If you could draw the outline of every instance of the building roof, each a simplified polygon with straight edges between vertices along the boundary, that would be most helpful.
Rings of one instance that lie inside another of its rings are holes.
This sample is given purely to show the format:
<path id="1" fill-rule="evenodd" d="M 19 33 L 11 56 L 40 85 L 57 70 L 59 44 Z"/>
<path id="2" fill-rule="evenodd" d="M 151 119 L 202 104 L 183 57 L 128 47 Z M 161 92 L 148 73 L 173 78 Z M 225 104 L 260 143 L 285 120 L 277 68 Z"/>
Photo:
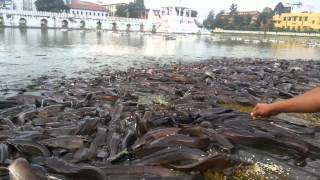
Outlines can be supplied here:
<path id="1" fill-rule="evenodd" d="M 261 13 L 258 11 L 239 11 L 238 14 L 241 15 L 258 15 Z"/>
<path id="2" fill-rule="evenodd" d="M 128 3 L 135 1 L 133 0 L 105 0 L 103 4 L 104 6 L 109 5 L 124 4 L 130 4 Z"/>
<path id="3" fill-rule="evenodd" d="M 115 3 L 113 4 L 104 4 L 101 6 L 106 6 L 106 7 L 110 6 L 119 5 L 129 5 L 126 3 Z"/>
<path id="4" fill-rule="evenodd" d="M 67 6 L 71 9 L 87 10 L 92 11 L 106 11 L 106 8 L 104 6 L 94 3 L 85 1 L 77 0 L 72 0 L 70 4 Z"/>

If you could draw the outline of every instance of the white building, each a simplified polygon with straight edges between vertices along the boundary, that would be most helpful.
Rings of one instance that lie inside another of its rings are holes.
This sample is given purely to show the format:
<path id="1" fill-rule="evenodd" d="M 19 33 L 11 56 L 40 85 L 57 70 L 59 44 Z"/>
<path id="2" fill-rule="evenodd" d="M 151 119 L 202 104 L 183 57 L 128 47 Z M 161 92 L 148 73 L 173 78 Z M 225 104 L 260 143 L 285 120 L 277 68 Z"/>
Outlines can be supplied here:
<path id="1" fill-rule="evenodd" d="M 20 11 L 24 10 L 25 11 L 36 11 L 35 1 L 37 0 L 13 0 L 14 8 L 16 10 Z"/>
<path id="2" fill-rule="evenodd" d="M 120 5 L 129 5 L 129 3 L 135 1 L 133 0 L 100 0 L 100 3 L 101 1 L 107 10 L 110 16 L 115 16 L 117 10 L 116 7 Z"/>
<path id="3" fill-rule="evenodd" d="M 103 5 L 106 9 L 108 12 L 110 16 L 115 16 L 117 11 L 117 6 L 124 6 L 129 4 L 126 3 L 117 3 L 113 4 L 107 4 Z"/>
<path id="4" fill-rule="evenodd" d="M 106 8 L 103 6 L 98 4 L 85 1 L 77 0 L 71 0 L 70 4 L 66 5 L 69 7 L 69 13 L 71 14 L 84 16 L 88 16 L 93 17 L 91 16 L 98 17 L 103 17 L 108 16 Z"/>

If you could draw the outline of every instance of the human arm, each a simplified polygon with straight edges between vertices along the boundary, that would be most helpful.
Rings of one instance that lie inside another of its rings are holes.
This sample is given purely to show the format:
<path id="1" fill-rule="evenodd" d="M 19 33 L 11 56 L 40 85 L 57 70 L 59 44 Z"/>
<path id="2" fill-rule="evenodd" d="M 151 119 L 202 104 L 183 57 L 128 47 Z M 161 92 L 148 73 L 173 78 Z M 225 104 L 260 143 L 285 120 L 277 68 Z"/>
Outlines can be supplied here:
<path id="1" fill-rule="evenodd" d="M 257 104 L 253 110 L 251 114 L 252 118 L 255 119 L 259 117 L 263 117 L 262 118 L 281 113 L 309 113 L 320 112 L 320 88 L 316 88 L 300 96 L 291 99 L 280 101 L 270 104 Z"/>

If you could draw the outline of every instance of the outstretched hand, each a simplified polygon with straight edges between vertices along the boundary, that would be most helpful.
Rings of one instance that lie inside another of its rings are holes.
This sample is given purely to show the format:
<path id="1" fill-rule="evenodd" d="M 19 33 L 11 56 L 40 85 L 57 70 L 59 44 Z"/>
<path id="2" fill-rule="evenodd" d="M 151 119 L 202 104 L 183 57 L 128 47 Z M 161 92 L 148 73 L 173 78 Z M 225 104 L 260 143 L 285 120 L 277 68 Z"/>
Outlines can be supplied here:
<path id="1" fill-rule="evenodd" d="M 257 104 L 253 109 L 251 113 L 251 115 L 254 120 L 258 118 L 267 118 L 271 116 L 273 114 L 272 105 L 268 104 Z"/>

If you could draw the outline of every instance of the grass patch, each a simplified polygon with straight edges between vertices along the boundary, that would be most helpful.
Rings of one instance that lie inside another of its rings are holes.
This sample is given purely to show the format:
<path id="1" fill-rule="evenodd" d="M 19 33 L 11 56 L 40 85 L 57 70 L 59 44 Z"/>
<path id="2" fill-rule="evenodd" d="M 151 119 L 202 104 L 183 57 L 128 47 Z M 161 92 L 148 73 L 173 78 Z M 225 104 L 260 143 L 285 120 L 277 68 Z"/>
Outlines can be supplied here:
<path id="1" fill-rule="evenodd" d="M 242 105 L 237 103 L 227 103 L 223 104 L 220 104 L 222 107 L 233 110 L 239 112 L 246 113 L 250 114 L 252 111 L 253 107 L 249 106 Z"/>

